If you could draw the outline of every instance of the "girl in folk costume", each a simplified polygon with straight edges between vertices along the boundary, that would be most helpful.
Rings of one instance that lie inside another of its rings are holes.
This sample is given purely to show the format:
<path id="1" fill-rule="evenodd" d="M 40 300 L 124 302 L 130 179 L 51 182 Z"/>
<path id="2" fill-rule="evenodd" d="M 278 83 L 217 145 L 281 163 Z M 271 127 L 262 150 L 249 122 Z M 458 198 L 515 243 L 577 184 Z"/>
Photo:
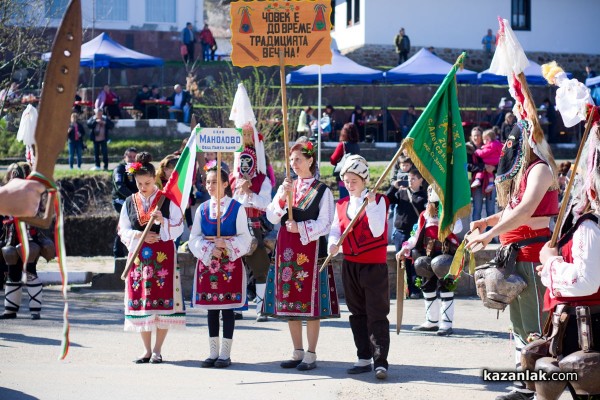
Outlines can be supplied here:
<path id="1" fill-rule="evenodd" d="M 183 216 L 180 209 L 166 198 L 160 210 L 155 210 L 157 203 L 163 195 L 158 189 L 155 182 L 156 176 L 155 169 L 151 162 L 151 155 L 145 151 L 137 154 L 135 163 L 129 166 L 129 172 L 133 174 L 139 191 L 127 198 L 121 211 L 118 228 L 118 233 L 126 247 L 131 251 L 135 248 L 149 220 L 154 216 L 155 221 L 133 266 L 126 279 L 125 288 L 125 331 L 140 332 L 145 351 L 134 363 L 162 363 L 162 345 L 170 328 L 184 328 L 186 322 L 179 270 L 177 266 L 176 251 L 174 241 L 183 233 Z M 152 348 L 152 334 L 154 330 L 156 334 L 155 344 Z"/>
<path id="2" fill-rule="evenodd" d="M 331 264 L 321 273 L 319 259 L 326 257 L 327 249 L 326 235 L 329 233 L 334 213 L 333 195 L 327 186 L 313 177 L 316 169 L 316 161 L 312 142 L 304 144 L 295 144 L 290 151 L 290 165 L 298 176 L 296 181 L 285 180 L 267 209 L 267 217 L 272 224 L 282 223 L 278 234 L 274 266 L 270 267 L 263 310 L 268 315 L 287 320 L 294 348 L 292 359 L 281 363 L 281 368 L 296 368 L 301 371 L 310 370 L 316 367 L 316 350 L 320 326 L 320 318 L 339 318 L 339 306 Z M 304 351 L 302 336 L 302 321 L 307 321 L 308 352 Z M 287 210 L 291 205 L 293 212 L 293 220 L 289 220 Z M 293 204 L 287 204 L 291 193 Z"/>
<path id="3" fill-rule="evenodd" d="M 329 253 L 335 256 L 341 248 L 336 244 L 350 222 L 355 217 L 363 202 L 368 198 L 368 205 L 341 246 L 344 257 L 342 265 L 342 276 L 347 305 L 351 313 L 350 323 L 357 350 L 358 362 L 346 372 L 350 374 L 357 374 L 371 371 L 371 359 L 373 359 L 377 379 L 386 379 L 388 366 L 387 358 L 390 343 L 388 314 L 390 307 L 390 300 L 387 261 L 387 215 L 388 201 L 387 197 L 366 191 L 369 174 L 367 161 L 359 155 L 351 155 L 345 162 L 340 173 L 351 196 L 340 199 L 337 203 L 328 243 Z"/>
<path id="4" fill-rule="evenodd" d="M 23 282 L 22 277 L 23 272 L 22 247 L 13 217 L 7 216 L 2 221 L 2 229 L 0 239 L 0 244 L 6 270 L 6 283 L 4 304 L 5 310 L 0 319 L 16 319 L 21 303 Z M 27 239 L 29 243 L 29 254 L 25 263 L 26 277 L 25 285 L 29 296 L 29 309 L 32 319 L 39 320 L 42 306 L 42 283 L 37 274 L 37 263 L 41 255 L 48 261 L 55 257 L 55 248 L 53 242 L 44 236 L 37 228 L 27 225 L 26 230 Z M 26 162 L 20 162 L 9 165 L 5 178 L 5 183 L 14 178 L 25 179 L 31 172 L 31 166 Z M 0 278 L 4 284 L 5 275 Z"/>
<path id="5" fill-rule="evenodd" d="M 420 278 L 420 289 L 422 290 L 426 309 L 425 323 L 411 328 L 416 331 L 436 331 L 438 336 L 447 336 L 453 333 L 452 327 L 454 316 L 454 287 L 452 279 L 445 278 L 450 268 L 453 256 L 460 242 L 454 233 L 462 232 L 462 224 L 460 220 L 456 222 L 451 233 L 443 243 L 438 240 L 439 210 L 440 199 L 435 190 L 435 186 L 431 185 L 428 189 L 428 202 L 425 210 L 420 214 L 415 233 L 403 244 L 401 250 L 395 255 L 398 260 L 410 257 L 414 260 L 415 272 Z"/>
<path id="6" fill-rule="evenodd" d="M 493 73 L 507 75 L 510 91 L 516 101 L 513 111 L 518 120 L 504 145 L 495 180 L 498 202 L 503 211 L 471 223 L 471 231 L 478 229 L 481 233 L 471 237 L 467 247 L 486 246 L 495 236 L 499 236 L 502 246 L 516 244 L 518 248 L 515 271 L 528 285 L 510 304 L 510 316 L 516 345 L 515 358 L 517 371 L 521 368 L 521 351 L 530 335 L 541 333 L 546 314 L 542 311 L 543 284 L 535 272 L 542 246 L 550 237 L 549 223 L 551 218 L 558 214 L 558 187 L 556 167 L 552 153 L 539 122 L 537 111 L 522 71 L 529 63 L 507 20 L 500 20 L 498 46 L 490 69 Z M 520 383 L 515 390 L 505 395 L 496 398 L 500 400 L 533 398 L 534 393 L 526 389 L 524 383 Z"/>
<path id="7" fill-rule="evenodd" d="M 212 162 L 207 166 L 206 187 L 212 199 L 201 204 L 196 211 L 188 245 L 191 252 L 198 258 L 193 287 L 193 302 L 198 308 L 208 310 L 208 323 L 210 356 L 201 363 L 203 368 L 211 367 L 224 368 L 231 364 L 230 355 L 235 324 L 234 309 L 245 304 L 247 279 L 242 257 L 249 251 L 252 237 L 249 231 L 246 211 L 240 203 L 232 199 L 225 171 L 221 171 L 221 187 L 218 188 L 216 163 Z M 223 322 L 223 340 L 219 353 L 219 317 L 221 313 Z M 217 237 L 217 201 L 220 202 L 220 232 L 223 237 Z"/>
<path id="8" fill-rule="evenodd" d="M 243 152 L 235 153 L 234 170 L 230 178 L 230 183 L 233 190 L 233 198 L 244 206 L 248 218 L 247 222 L 251 231 L 257 242 L 255 250 L 244 257 L 244 262 L 251 270 L 256 282 L 256 298 L 257 322 L 263 322 L 267 320 L 266 316 L 261 313 L 270 258 L 264 243 L 264 236 L 268 233 L 261 221 L 264 217 L 265 211 L 271 200 L 272 183 L 268 176 L 263 142 L 260 134 L 255 135 L 255 129 L 249 121 L 242 128 L 244 147 Z"/>

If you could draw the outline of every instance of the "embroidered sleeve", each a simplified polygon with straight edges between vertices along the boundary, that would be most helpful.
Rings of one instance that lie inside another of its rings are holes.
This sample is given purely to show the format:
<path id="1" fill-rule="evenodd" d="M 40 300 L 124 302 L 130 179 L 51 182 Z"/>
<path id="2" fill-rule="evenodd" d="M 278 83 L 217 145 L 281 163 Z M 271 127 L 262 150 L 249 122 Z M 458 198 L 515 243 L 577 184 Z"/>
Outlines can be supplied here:
<path id="1" fill-rule="evenodd" d="M 183 215 L 180 208 L 172 202 L 170 202 L 169 207 L 169 218 L 164 218 L 164 222 L 161 224 L 160 231 L 160 237 L 162 241 L 175 240 L 182 235 L 184 229 L 183 220 Z"/>
<path id="2" fill-rule="evenodd" d="M 271 192 L 272 188 L 271 183 L 268 177 L 264 179 L 258 194 L 254 193 L 249 196 L 244 194 L 240 197 L 238 201 L 245 206 L 253 207 L 262 211 L 265 211 L 271 202 Z"/>
<path id="3" fill-rule="evenodd" d="M 597 253 L 592 249 L 598 249 L 600 246 L 600 228 L 593 221 L 584 221 L 574 233 L 572 243 L 572 251 L 573 263 L 566 263 L 562 257 L 552 257 L 545 262 L 542 272 L 542 281 L 550 291 L 552 297 L 575 297 L 592 295 L 598 291 L 600 287 L 600 274 L 598 270 Z"/>
<path id="4" fill-rule="evenodd" d="M 282 208 L 280 202 L 284 195 L 284 192 L 282 186 L 280 186 L 277 193 L 271 202 L 266 209 L 266 214 L 267 218 L 270 222 L 274 224 L 278 224 L 283 216 L 287 211 L 287 203 Z"/>
<path id="5" fill-rule="evenodd" d="M 201 207 L 198 207 L 195 214 L 193 224 L 188 243 L 188 247 L 192 254 L 206 265 L 209 265 L 212 258 L 212 252 L 215 246 L 211 241 L 204 238 L 204 235 L 201 230 L 201 221 L 203 217 L 201 213 Z"/>
<path id="6" fill-rule="evenodd" d="M 229 255 L 230 260 L 234 261 L 248 253 L 251 245 L 252 237 L 248 227 L 247 213 L 243 207 L 240 207 L 237 214 L 236 225 L 236 235 L 233 237 L 226 240 L 227 251 Z"/>
<path id="7" fill-rule="evenodd" d="M 338 215 L 337 209 L 336 207 L 334 214 L 333 221 L 331 225 L 331 228 L 328 239 L 328 244 L 327 249 L 329 254 L 329 248 L 334 245 L 337 245 L 337 243 L 342 234 Z"/>
<path id="8" fill-rule="evenodd" d="M 118 224 L 117 231 L 121 241 L 128 249 L 130 251 L 135 248 L 142 232 L 133 229 L 128 215 L 126 206 L 124 204 L 121 211 Z"/>
<path id="9" fill-rule="evenodd" d="M 387 209 L 385 200 L 382 196 L 377 203 L 368 203 L 366 208 L 366 212 L 369 224 L 369 228 L 373 237 L 377 237 L 381 236 L 384 232 L 387 221 Z"/>
<path id="10" fill-rule="evenodd" d="M 334 213 L 334 200 L 330 189 L 326 189 L 319 203 L 319 214 L 316 220 L 309 220 L 301 222 L 298 222 L 298 230 L 300 234 L 301 243 L 306 246 L 309 242 L 317 240 L 321 236 L 327 235 L 330 231 Z"/>

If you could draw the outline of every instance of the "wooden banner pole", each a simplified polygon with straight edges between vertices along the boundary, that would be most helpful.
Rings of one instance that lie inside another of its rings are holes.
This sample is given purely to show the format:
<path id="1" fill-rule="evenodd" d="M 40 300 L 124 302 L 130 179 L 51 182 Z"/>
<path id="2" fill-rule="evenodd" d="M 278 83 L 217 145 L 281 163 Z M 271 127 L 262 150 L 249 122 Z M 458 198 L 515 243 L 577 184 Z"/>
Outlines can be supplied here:
<path id="1" fill-rule="evenodd" d="M 217 195 L 216 193 L 217 201 L 217 217 L 216 215 L 217 221 L 217 238 L 221 238 L 221 210 L 220 206 L 221 200 L 220 196 L 222 184 L 221 179 L 221 152 L 217 152 Z"/>
<path id="2" fill-rule="evenodd" d="M 279 51 L 280 77 L 281 83 L 283 123 L 284 127 L 284 159 L 286 170 L 286 178 L 291 179 L 290 165 L 289 142 L 288 138 L 289 132 L 286 85 L 285 78 L 285 65 L 283 51 L 281 48 Z M 293 200 L 292 193 L 289 193 L 287 201 L 288 205 L 288 220 L 293 222 L 293 216 L 292 212 Z"/>

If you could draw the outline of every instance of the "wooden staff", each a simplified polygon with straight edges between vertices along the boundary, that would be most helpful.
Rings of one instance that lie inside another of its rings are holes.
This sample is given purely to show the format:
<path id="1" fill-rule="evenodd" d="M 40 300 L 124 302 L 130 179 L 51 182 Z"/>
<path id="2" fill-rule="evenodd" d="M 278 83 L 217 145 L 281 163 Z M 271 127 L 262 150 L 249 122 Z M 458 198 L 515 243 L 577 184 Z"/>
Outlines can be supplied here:
<path id="1" fill-rule="evenodd" d="M 365 209 L 368 204 L 368 200 L 366 196 L 364 201 L 354 218 L 350 222 L 338 240 L 336 246 L 340 247 L 347 236 L 351 231 L 356 223 L 359 217 Z M 393 167 L 395 163 L 402 153 L 403 149 L 403 145 L 402 143 L 399 149 L 390 162 L 380 177 L 371 191 L 373 193 L 375 193 Z M 319 271 L 322 272 L 330 261 L 333 256 L 330 254 L 328 254 Z"/>
<path id="2" fill-rule="evenodd" d="M 280 73 L 282 99 L 282 108 L 283 116 L 282 116 L 284 128 L 284 149 L 286 173 L 286 178 L 291 179 L 290 165 L 289 160 L 290 159 L 288 133 L 289 130 L 288 123 L 287 99 L 285 77 L 285 68 L 283 50 L 279 49 Z M 292 207 L 293 205 L 293 197 L 291 192 L 290 192 L 287 199 L 288 205 L 288 220 L 293 221 Z"/>
<path id="3" fill-rule="evenodd" d="M 567 206 L 569 202 L 569 196 L 571 191 L 575 176 L 582 152 L 593 123 L 593 117 L 597 107 L 591 107 L 588 118 L 586 122 L 586 128 L 580 144 L 573 168 L 573 175 L 569 181 L 565 190 L 560 210 L 557 219 L 556 225 L 551 238 L 549 246 L 554 248 L 558 239 L 558 235 L 562 228 L 563 221 Z"/>
<path id="4" fill-rule="evenodd" d="M 221 179 L 221 152 L 217 152 L 217 196 L 216 194 L 217 200 L 217 213 L 216 217 L 217 221 L 217 238 L 221 238 L 221 223 L 220 218 L 221 220 L 220 197 L 220 193 L 222 184 Z"/>
<path id="5" fill-rule="evenodd" d="M 155 218 L 156 217 L 152 216 L 146 226 L 133 252 L 129 255 L 126 266 L 121 276 L 121 280 L 126 280 L 127 275 L 133 266 L 135 260 L 144 244 L 145 239 L 154 224 Z M 158 201 L 157 205 L 153 211 L 160 210 L 164 202 L 166 197 L 163 195 Z M 160 195 L 160 191 L 159 193 L 156 195 Z"/>
<path id="6" fill-rule="evenodd" d="M 397 259 L 397 285 L 396 289 L 397 305 L 397 315 L 396 332 L 398 336 L 400 334 L 403 317 L 403 306 L 405 294 L 405 260 L 401 261 Z"/>

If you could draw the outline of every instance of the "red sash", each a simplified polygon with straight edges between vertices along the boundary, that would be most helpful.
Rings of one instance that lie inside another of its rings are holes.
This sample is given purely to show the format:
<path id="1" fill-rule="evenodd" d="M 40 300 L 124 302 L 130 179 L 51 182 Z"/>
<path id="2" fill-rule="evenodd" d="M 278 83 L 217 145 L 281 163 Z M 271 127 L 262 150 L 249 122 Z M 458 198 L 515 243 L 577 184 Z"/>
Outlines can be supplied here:
<path id="1" fill-rule="evenodd" d="M 194 303 L 202 309 L 225 309 L 236 308 L 244 305 L 246 298 L 246 274 L 241 257 L 232 262 L 226 255 L 219 260 L 213 258 L 210 265 L 206 266 L 199 259 L 196 268 L 194 283 Z"/>
<path id="2" fill-rule="evenodd" d="M 142 315 L 171 313 L 174 309 L 174 292 L 176 283 L 174 277 L 175 267 L 175 249 L 173 241 L 160 241 L 152 244 L 145 243 L 142 248 L 138 257 L 126 280 L 127 306 L 128 314 L 137 314 Z"/>

